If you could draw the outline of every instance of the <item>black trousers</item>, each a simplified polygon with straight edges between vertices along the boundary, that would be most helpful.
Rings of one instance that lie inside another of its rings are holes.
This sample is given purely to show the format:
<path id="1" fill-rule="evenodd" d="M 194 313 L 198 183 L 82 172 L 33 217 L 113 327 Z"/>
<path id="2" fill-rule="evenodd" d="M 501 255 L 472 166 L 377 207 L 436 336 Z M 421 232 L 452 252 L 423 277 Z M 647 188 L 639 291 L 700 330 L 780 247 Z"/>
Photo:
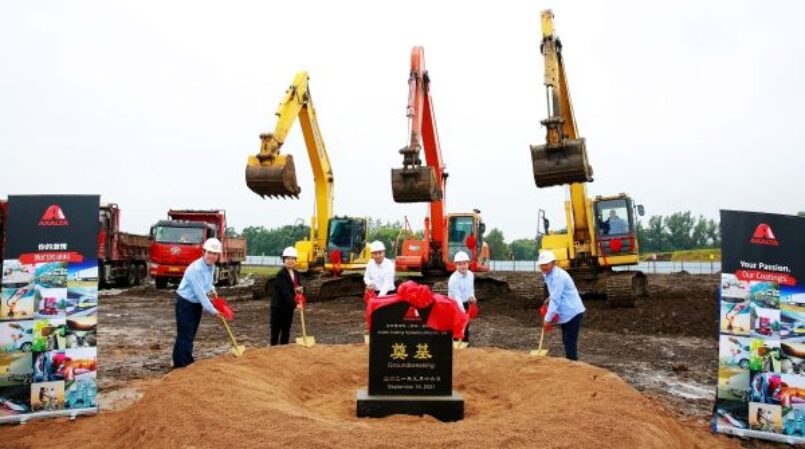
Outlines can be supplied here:
<path id="1" fill-rule="evenodd" d="M 578 360 L 577 344 L 582 320 L 584 313 L 582 312 L 573 317 L 572 319 L 567 322 L 560 325 L 562 332 L 562 339 L 565 350 L 566 358 L 570 360 Z"/>
<path id="2" fill-rule="evenodd" d="M 292 308 L 288 309 L 272 307 L 270 313 L 270 345 L 273 346 L 280 344 L 285 345 L 289 343 L 291 327 L 295 309 Z"/>
<path id="3" fill-rule="evenodd" d="M 172 355 L 174 368 L 179 368 L 187 366 L 194 362 L 193 353 L 194 340 L 201 320 L 202 308 L 201 304 L 192 303 L 177 295 L 175 307 L 176 317 L 177 333 Z"/>

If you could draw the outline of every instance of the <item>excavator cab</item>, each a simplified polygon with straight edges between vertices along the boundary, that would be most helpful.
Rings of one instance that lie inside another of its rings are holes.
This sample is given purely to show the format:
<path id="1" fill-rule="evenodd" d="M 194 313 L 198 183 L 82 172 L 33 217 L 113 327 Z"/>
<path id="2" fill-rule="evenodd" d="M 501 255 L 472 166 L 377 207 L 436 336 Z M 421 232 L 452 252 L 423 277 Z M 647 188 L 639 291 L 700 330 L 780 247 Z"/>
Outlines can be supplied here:
<path id="1" fill-rule="evenodd" d="M 301 190 L 297 183 L 293 155 L 278 154 L 279 144 L 271 133 L 260 136 L 262 142 L 260 153 L 250 156 L 245 173 L 247 187 L 262 197 L 268 196 L 273 197 L 292 197 L 297 198 Z"/>
<path id="2" fill-rule="evenodd" d="M 365 250 L 368 236 L 367 231 L 367 222 L 365 218 L 341 217 L 336 216 L 330 219 L 328 223 L 327 256 L 327 261 L 333 262 L 333 254 L 340 255 L 340 263 L 352 263 L 361 258 L 362 254 Z"/>
<path id="3" fill-rule="evenodd" d="M 599 256 L 609 258 L 607 263 L 616 265 L 614 257 L 619 256 L 632 256 L 635 260 L 639 250 L 636 234 L 637 218 L 634 211 L 643 209 L 635 206 L 633 200 L 625 194 L 620 194 L 615 196 L 605 197 L 596 197 L 593 208 L 595 226 L 596 240 Z"/>
<path id="4" fill-rule="evenodd" d="M 593 171 L 588 161 L 586 149 L 585 140 L 581 139 L 564 139 L 557 144 L 531 145 L 532 166 L 535 183 L 540 188 L 572 183 L 589 182 L 593 180 Z"/>

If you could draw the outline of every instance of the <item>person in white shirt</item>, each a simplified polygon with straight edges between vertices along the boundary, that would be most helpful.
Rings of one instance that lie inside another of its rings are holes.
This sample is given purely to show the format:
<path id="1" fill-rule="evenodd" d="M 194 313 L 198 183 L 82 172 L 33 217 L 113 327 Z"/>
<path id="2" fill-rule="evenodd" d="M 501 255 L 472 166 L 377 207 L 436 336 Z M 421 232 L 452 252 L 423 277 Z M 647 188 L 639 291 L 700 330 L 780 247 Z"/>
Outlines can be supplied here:
<path id="1" fill-rule="evenodd" d="M 364 281 L 366 286 L 366 290 L 371 290 L 375 292 L 378 297 L 387 295 L 395 291 L 395 271 L 394 262 L 385 258 L 385 247 L 383 243 L 379 241 L 375 241 L 370 244 L 370 249 L 373 260 L 367 264 L 364 276 Z"/>
<path id="2" fill-rule="evenodd" d="M 476 302 L 474 290 L 474 275 L 469 269 L 470 257 L 464 252 L 459 250 L 454 257 L 454 261 L 456 265 L 456 270 L 450 277 L 448 283 L 448 297 L 457 303 L 460 309 L 468 314 L 469 305 Z M 469 321 L 465 329 L 462 341 L 468 342 L 469 338 Z"/>

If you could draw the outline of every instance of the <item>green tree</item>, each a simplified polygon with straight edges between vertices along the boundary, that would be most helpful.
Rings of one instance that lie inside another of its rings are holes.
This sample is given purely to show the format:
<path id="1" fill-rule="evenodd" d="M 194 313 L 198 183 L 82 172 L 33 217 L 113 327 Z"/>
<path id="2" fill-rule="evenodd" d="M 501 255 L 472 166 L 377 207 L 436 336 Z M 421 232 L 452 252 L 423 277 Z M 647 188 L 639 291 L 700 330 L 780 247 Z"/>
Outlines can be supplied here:
<path id="1" fill-rule="evenodd" d="M 518 239 L 511 242 L 508 246 L 511 254 L 515 260 L 536 260 L 538 251 L 536 239 Z"/>
<path id="2" fill-rule="evenodd" d="M 805 217 L 805 211 L 800 211 L 799 213 L 798 211 L 798 216 L 803 217 Z"/>
<path id="3" fill-rule="evenodd" d="M 689 211 L 685 212 L 677 212 L 670 215 L 666 220 L 666 226 L 668 233 L 670 244 L 672 250 L 686 250 L 695 248 L 692 236 L 694 224 L 694 219 Z"/>
<path id="4" fill-rule="evenodd" d="M 485 241 L 489 247 L 490 253 L 490 258 L 493 260 L 501 260 L 507 258 L 509 250 L 502 232 L 498 228 L 494 228 L 484 237 Z"/>

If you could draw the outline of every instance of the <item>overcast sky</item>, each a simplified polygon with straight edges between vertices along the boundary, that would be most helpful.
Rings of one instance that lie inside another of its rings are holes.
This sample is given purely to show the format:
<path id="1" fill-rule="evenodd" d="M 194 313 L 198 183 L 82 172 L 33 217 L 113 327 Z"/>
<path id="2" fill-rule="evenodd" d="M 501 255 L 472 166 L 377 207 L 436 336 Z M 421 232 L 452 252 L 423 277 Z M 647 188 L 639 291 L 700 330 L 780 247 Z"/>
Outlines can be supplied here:
<path id="1" fill-rule="evenodd" d="M 336 177 L 335 213 L 397 220 L 407 216 L 417 228 L 427 212 L 427 204 L 398 205 L 392 201 L 389 170 L 402 164 L 398 150 L 407 143 L 406 103 L 410 52 L 413 45 L 424 45 L 444 158 L 449 172 L 447 211 L 457 212 L 480 208 L 489 228 L 499 227 L 508 239 L 534 236 L 539 208 L 545 209 L 555 228 L 563 226 L 564 187 L 535 188 L 528 145 L 545 141 L 539 121 L 546 116 L 539 24 L 540 10 L 553 7 L 558 35 L 562 40 L 575 113 L 596 174 L 589 195 L 629 192 L 652 215 L 687 210 L 716 219 L 720 208 L 789 213 L 805 210 L 805 26 L 805 3 L 797 1 L 542 2 L 538 1 L 436 2 L 432 1 L 374 2 L 325 1 L 183 2 L 141 1 L 71 1 L 3 2 L 0 17 L 0 194 L 97 193 L 124 208 L 123 229 L 143 233 L 170 208 L 224 208 L 232 226 L 292 224 L 298 216 L 308 220 L 313 211 L 312 176 L 298 123 L 281 151 L 294 155 L 302 192 L 299 200 L 263 200 L 245 187 L 244 170 L 248 155 L 259 151 L 259 134 L 275 128 L 275 108 L 297 70 L 308 70 L 315 106 Z"/>

